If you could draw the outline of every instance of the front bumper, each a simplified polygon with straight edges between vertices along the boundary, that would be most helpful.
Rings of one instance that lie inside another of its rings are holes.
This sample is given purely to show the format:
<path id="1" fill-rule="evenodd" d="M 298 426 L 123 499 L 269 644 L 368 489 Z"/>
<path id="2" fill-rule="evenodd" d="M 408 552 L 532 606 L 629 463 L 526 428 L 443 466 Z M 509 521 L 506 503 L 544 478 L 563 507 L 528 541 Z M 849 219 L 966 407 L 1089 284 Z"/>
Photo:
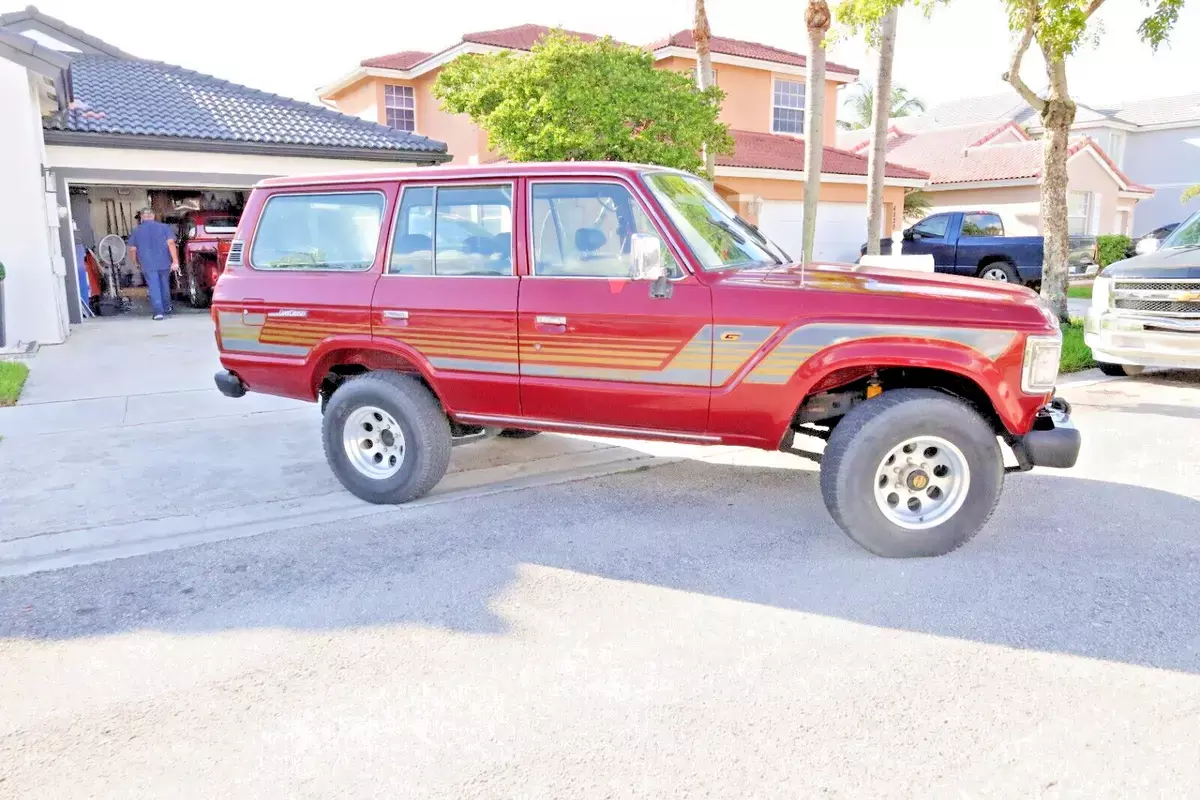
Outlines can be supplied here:
<path id="1" fill-rule="evenodd" d="M 1025 435 L 1014 440 L 1011 445 L 1018 464 L 1017 471 L 1026 471 L 1036 466 L 1050 468 L 1070 468 L 1076 464 L 1081 446 L 1081 435 L 1071 420 L 1069 403 L 1056 397 L 1050 404 L 1040 410 L 1035 418 L 1033 428 Z"/>
<path id="2" fill-rule="evenodd" d="M 1112 312 L 1089 309 L 1085 323 L 1085 342 L 1091 349 L 1096 360 L 1102 362 L 1153 367 L 1200 369 L 1200 319 L 1180 317 L 1131 316 Z"/>

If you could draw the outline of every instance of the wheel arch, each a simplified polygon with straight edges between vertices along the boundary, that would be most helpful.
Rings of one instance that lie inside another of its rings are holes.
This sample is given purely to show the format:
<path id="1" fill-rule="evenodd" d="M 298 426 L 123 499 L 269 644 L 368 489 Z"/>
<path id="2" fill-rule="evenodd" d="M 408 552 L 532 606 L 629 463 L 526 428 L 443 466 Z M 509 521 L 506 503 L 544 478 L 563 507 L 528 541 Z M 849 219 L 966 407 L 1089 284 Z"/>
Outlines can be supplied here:
<path id="1" fill-rule="evenodd" d="M 425 385 L 444 408 L 444 404 L 433 377 L 431 365 L 416 350 L 398 342 L 381 342 L 371 339 L 364 340 L 332 339 L 320 343 L 311 356 L 310 383 L 313 396 L 323 401 L 348 378 L 368 372 L 379 371 L 389 371 L 412 375 Z"/>

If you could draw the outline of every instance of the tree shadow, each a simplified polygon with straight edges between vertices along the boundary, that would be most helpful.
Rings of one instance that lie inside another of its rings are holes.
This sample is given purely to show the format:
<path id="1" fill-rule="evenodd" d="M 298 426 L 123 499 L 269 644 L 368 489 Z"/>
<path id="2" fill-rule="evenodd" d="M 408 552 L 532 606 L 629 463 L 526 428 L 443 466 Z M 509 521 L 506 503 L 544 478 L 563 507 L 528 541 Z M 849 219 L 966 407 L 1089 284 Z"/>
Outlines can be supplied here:
<path id="1" fill-rule="evenodd" d="M 148 629 L 177 634 L 260 628 L 324 630 L 409 624 L 491 636 L 508 635 L 521 620 L 506 601 L 531 578 L 521 572 L 532 565 L 771 606 L 866 624 L 1028 650 L 1060 653 L 1200 673 L 1200 569 L 1200 539 L 1195 534 L 1200 502 L 1185 496 L 1138 486 L 1039 473 L 1011 477 L 994 519 L 979 537 L 955 553 L 938 559 L 893 561 L 875 557 L 858 548 L 831 522 L 820 500 L 816 472 L 686 462 L 642 472 L 458 502 L 455 515 L 430 505 L 319 530 L 308 528 L 0 582 L 0 638 L 67 639 Z"/>

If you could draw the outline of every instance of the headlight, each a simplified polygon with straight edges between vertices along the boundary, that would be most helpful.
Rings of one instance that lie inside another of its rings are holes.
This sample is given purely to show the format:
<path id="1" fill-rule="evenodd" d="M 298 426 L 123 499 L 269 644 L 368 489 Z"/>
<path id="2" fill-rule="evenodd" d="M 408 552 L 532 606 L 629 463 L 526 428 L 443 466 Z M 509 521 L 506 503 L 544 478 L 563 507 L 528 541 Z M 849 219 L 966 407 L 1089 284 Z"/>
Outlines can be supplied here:
<path id="1" fill-rule="evenodd" d="M 1101 276 L 1096 278 L 1093 284 L 1091 305 L 1092 309 L 1106 310 L 1109 308 L 1112 295 L 1113 278 Z"/>
<path id="2" fill-rule="evenodd" d="M 1027 394 L 1043 394 L 1053 390 L 1057 380 L 1060 362 L 1062 345 L 1061 336 L 1029 336 L 1026 340 L 1024 355 L 1022 382 L 1022 391 Z"/>

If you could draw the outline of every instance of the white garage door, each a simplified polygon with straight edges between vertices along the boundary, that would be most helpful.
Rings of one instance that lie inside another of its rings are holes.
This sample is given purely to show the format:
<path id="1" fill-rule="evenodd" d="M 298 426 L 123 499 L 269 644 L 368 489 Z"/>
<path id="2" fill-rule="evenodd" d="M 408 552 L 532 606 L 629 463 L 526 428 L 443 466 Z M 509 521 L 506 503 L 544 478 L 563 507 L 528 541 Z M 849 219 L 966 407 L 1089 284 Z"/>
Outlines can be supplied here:
<path id="1" fill-rule="evenodd" d="M 818 207 L 814 248 L 814 259 L 822 261 L 857 262 L 862 244 L 866 241 L 867 207 L 865 203 L 821 202 Z M 799 259 L 802 251 L 802 219 L 803 203 L 796 201 L 776 201 L 766 200 L 763 205 L 759 218 L 759 228 L 795 259 Z"/>

